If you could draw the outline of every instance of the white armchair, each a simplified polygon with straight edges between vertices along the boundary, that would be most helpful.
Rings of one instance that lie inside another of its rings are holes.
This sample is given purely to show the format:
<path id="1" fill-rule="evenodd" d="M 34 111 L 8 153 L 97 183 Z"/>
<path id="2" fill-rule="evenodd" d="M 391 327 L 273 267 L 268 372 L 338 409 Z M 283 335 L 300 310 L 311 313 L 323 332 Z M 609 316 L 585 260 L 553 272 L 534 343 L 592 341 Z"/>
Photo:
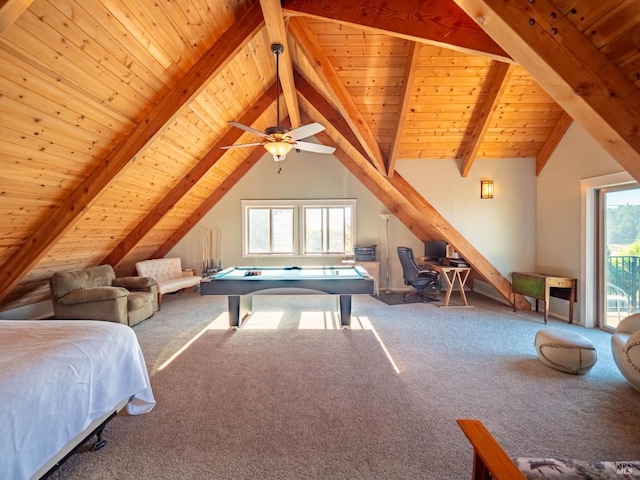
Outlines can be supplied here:
<path id="1" fill-rule="evenodd" d="M 612 351 L 614 360 L 621 373 L 630 384 L 636 389 L 640 391 L 640 312 L 626 318 L 621 321 L 611 339 Z"/>

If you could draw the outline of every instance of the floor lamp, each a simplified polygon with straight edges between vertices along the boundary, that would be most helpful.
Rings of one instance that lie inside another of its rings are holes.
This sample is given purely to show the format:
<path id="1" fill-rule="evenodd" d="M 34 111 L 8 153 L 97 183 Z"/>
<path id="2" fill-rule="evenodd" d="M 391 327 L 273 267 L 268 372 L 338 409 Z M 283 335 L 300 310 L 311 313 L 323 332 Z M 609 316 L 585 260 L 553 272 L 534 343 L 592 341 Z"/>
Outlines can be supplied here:
<path id="1" fill-rule="evenodd" d="M 380 214 L 380 217 L 384 220 L 385 224 L 385 244 L 386 266 L 386 293 L 390 293 L 390 273 L 389 250 L 389 221 L 393 215 L 390 214 Z"/>

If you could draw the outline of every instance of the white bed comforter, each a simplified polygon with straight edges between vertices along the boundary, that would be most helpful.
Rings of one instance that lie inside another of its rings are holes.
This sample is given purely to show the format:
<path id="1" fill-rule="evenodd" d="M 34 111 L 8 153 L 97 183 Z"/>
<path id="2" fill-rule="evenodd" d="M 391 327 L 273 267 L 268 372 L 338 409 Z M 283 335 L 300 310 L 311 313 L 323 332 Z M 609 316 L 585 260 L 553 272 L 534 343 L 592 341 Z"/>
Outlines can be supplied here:
<path id="1" fill-rule="evenodd" d="M 136 396 L 126 407 L 129 414 L 148 413 L 155 405 L 145 361 L 134 331 L 128 326 L 109 322 L 74 320 L 50 320 L 44 321 L 0 321 L 0 479 L 28 479 L 63 447 L 66 443 L 84 430 L 92 421 L 108 412 L 126 397 Z"/>

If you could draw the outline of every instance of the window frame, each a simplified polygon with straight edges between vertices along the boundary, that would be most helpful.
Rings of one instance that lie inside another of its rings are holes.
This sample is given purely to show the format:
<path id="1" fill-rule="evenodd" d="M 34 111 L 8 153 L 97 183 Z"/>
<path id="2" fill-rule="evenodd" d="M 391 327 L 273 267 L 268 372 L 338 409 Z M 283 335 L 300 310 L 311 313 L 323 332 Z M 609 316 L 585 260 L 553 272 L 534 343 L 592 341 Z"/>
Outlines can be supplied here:
<path id="1" fill-rule="evenodd" d="M 352 255 L 356 236 L 356 199 L 296 199 L 294 200 L 241 200 L 242 218 L 242 257 L 253 258 L 289 257 L 322 258 L 332 258 Z M 293 253 L 250 253 L 249 248 L 249 235 L 250 231 L 249 220 L 249 213 L 251 209 L 281 209 L 290 208 L 294 209 L 293 220 Z M 314 208 L 327 209 L 336 207 L 351 208 L 351 225 L 345 225 L 344 233 L 345 241 L 345 252 L 306 253 L 306 240 L 305 209 Z"/>

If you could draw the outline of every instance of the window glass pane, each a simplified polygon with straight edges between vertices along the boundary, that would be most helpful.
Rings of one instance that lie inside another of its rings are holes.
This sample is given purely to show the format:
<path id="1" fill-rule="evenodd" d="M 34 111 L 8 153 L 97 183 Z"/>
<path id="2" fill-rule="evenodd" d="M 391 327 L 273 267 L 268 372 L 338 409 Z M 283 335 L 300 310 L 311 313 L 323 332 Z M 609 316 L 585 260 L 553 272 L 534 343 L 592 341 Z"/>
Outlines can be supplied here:
<path id="1" fill-rule="evenodd" d="M 305 253 L 322 253 L 322 208 L 305 208 Z"/>
<path id="2" fill-rule="evenodd" d="M 286 255 L 343 255 L 352 253 L 352 244 L 355 233 L 355 200 L 350 199 L 338 200 L 324 200 L 242 200 L 243 222 L 243 255 L 253 256 Z"/>
<path id="3" fill-rule="evenodd" d="M 351 235 L 352 229 L 351 231 L 352 225 L 352 207 L 345 207 L 344 211 L 345 213 L 345 223 L 346 227 L 345 236 L 345 248 L 344 252 L 348 254 L 352 254 L 352 247 L 353 245 Z"/>
<path id="4" fill-rule="evenodd" d="M 293 240 L 293 224 L 294 212 L 292 208 L 282 209 L 274 208 L 272 211 L 273 238 L 272 239 L 272 253 L 284 253 L 288 254 L 293 253 L 294 249 Z"/>
<path id="5" fill-rule="evenodd" d="M 249 253 L 268 253 L 270 250 L 270 209 L 261 209 L 251 208 L 249 211 Z"/>
<path id="6" fill-rule="evenodd" d="M 604 326 L 615 330 L 620 320 L 640 310 L 640 188 L 616 190 L 604 190 L 604 257 L 604 293 L 605 297 Z"/>
<path id="7" fill-rule="evenodd" d="M 345 251 L 344 235 L 345 231 L 344 216 L 344 208 L 340 207 L 340 208 L 328 208 L 329 226 L 329 230 L 328 234 L 329 238 L 329 252 L 334 252 L 339 253 Z"/>

